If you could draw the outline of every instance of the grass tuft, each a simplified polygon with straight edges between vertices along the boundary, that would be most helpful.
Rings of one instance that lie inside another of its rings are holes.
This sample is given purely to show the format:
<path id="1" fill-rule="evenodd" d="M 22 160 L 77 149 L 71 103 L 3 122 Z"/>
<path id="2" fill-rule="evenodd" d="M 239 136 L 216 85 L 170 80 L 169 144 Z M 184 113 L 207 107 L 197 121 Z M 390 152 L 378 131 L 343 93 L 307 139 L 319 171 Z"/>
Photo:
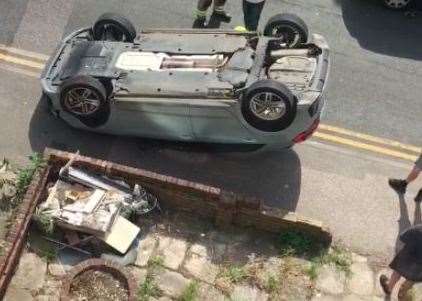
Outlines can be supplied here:
<path id="1" fill-rule="evenodd" d="M 266 291 L 270 293 L 270 294 L 277 291 L 279 287 L 279 282 L 275 276 L 271 275 L 266 279 L 266 281 L 264 287 Z"/>
<path id="2" fill-rule="evenodd" d="M 42 167 L 45 163 L 44 159 L 41 154 L 35 153 L 29 157 L 30 163 L 27 167 L 19 169 L 17 177 L 16 190 L 17 190 L 16 195 L 15 205 L 21 201 L 34 175 L 38 168 Z"/>
<path id="3" fill-rule="evenodd" d="M 312 262 L 310 267 L 306 271 L 309 277 L 313 280 L 317 279 L 318 273 L 318 269 L 323 265 L 333 265 L 336 269 L 345 273 L 347 277 L 351 277 L 351 268 L 352 260 L 350 252 L 337 246 L 331 248 L 331 253 L 329 250 L 325 250 L 311 260 Z"/>
<path id="4" fill-rule="evenodd" d="M 319 267 L 317 263 L 312 262 L 310 266 L 305 270 L 306 273 L 312 281 L 315 281 L 317 279 L 318 275 L 318 267 Z"/>
<path id="5" fill-rule="evenodd" d="M 197 300 L 198 296 L 199 284 L 197 281 L 192 281 L 194 282 L 190 282 L 189 284 L 184 290 L 181 295 L 177 300 L 180 301 L 193 301 Z"/>
<path id="6" fill-rule="evenodd" d="M 325 264 L 329 264 L 334 265 L 337 269 L 342 271 L 346 273 L 346 275 L 350 276 L 351 275 L 351 271 L 350 267 L 352 263 L 352 260 L 350 252 L 339 247 L 333 247 L 331 252 L 327 252 L 322 258 L 322 263 Z"/>
<path id="7" fill-rule="evenodd" d="M 55 227 L 54 221 L 51 215 L 47 213 L 42 211 L 38 208 L 37 207 L 33 216 L 34 217 L 32 217 L 39 229 L 48 236 L 50 236 L 54 233 Z"/>
<path id="8" fill-rule="evenodd" d="M 153 275 L 149 274 L 146 277 L 145 281 L 139 286 L 138 291 L 137 298 L 138 296 L 138 301 L 147 301 L 151 298 L 158 298 L 162 296 L 162 292 L 161 290 L 155 282 Z"/>
<path id="9" fill-rule="evenodd" d="M 158 255 L 149 259 L 149 260 L 147 265 L 154 270 L 154 269 L 163 267 L 164 265 L 164 258 L 162 256 L 158 256 Z"/>
<path id="10" fill-rule="evenodd" d="M 44 249 L 46 250 L 41 250 L 40 257 L 44 259 L 47 263 L 49 263 L 53 262 L 57 258 L 58 252 L 55 250 L 48 250 Z"/>
<path id="11" fill-rule="evenodd" d="M 248 273 L 245 267 L 237 266 L 230 266 L 226 268 L 225 269 L 221 274 L 221 276 L 227 279 L 232 283 L 238 283 L 249 278 Z"/>

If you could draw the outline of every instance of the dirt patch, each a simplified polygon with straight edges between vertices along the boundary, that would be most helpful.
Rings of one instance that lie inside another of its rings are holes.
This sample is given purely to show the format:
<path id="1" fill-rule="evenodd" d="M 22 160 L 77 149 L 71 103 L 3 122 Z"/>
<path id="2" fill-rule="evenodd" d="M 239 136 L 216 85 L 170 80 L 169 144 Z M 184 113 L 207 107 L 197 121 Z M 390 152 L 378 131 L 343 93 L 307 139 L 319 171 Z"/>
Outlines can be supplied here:
<path id="1" fill-rule="evenodd" d="M 72 283 L 70 293 L 72 300 L 91 300 L 98 300 L 104 301 L 108 300 L 113 301 L 128 301 L 128 292 L 126 285 L 109 273 L 99 271 L 89 270 L 76 277 Z"/>

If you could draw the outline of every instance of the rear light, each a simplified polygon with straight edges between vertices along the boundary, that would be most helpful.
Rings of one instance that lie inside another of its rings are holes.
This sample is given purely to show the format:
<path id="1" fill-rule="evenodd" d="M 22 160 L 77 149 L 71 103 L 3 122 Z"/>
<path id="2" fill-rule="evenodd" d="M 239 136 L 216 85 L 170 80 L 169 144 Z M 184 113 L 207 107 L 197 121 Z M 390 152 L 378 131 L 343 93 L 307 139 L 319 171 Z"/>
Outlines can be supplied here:
<path id="1" fill-rule="evenodd" d="M 312 135 L 317 129 L 319 125 L 320 121 L 320 120 L 318 117 L 307 130 L 297 135 L 293 140 L 294 143 L 300 143 L 305 141 L 312 136 Z"/>

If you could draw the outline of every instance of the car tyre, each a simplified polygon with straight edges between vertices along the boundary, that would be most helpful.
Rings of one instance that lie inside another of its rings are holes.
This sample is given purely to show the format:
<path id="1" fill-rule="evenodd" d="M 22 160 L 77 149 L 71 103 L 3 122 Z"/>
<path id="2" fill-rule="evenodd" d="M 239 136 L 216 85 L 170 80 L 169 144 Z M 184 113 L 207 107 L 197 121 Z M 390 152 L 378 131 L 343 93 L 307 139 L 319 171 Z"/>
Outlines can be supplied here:
<path id="1" fill-rule="evenodd" d="M 406 8 L 411 4 L 412 0 L 383 0 L 384 5 L 388 8 L 396 10 L 402 10 Z"/>
<path id="2" fill-rule="evenodd" d="M 241 107 L 242 114 L 248 124 L 257 129 L 266 132 L 276 132 L 284 129 L 291 125 L 296 115 L 297 102 L 295 97 L 289 89 L 282 83 L 272 80 L 263 80 L 253 83 L 247 90 L 243 96 Z"/>
<path id="3" fill-rule="evenodd" d="M 134 26 L 128 19 L 123 16 L 117 14 L 111 13 L 105 13 L 98 18 L 94 25 L 92 29 L 93 35 L 94 40 L 109 40 L 127 42 L 133 42 L 137 35 L 136 30 Z"/>
<path id="4" fill-rule="evenodd" d="M 305 22 L 299 17 L 295 15 L 291 14 L 278 14 L 269 19 L 264 29 L 264 36 L 282 38 L 283 42 L 286 43 L 288 48 L 294 48 L 308 41 L 309 31 L 307 26 Z"/>
<path id="5" fill-rule="evenodd" d="M 63 110 L 79 119 L 83 123 L 91 127 L 96 127 L 105 123 L 108 119 L 110 112 L 110 107 L 107 98 L 106 88 L 104 86 L 99 80 L 90 76 L 81 75 L 66 80 L 61 84 L 60 99 L 60 103 Z"/>

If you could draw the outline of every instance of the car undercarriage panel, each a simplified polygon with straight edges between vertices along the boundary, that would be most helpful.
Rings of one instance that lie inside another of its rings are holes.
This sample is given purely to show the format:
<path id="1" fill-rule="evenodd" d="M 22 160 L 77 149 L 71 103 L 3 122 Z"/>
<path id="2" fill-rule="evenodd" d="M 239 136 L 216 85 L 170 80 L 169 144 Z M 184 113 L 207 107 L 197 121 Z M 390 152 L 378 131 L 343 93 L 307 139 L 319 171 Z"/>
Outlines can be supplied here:
<path id="1" fill-rule="evenodd" d="M 190 34 L 182 33 L 177 34 L 167 33 L 149 33 L 145 34 L 140 34 L 139 38 L 135 42 L 142 51 L 154 52 L 177 53 L 203 54 L 224 53 L 232 53 L 247 46 L 247 38 L 240 35 L 218 34 L 202 34 L 188 33 Z"/>
<path id="2" fill-rule="evenodd" d="M 233 88 L 231 84 L 219 80 L 216 72 L 205 72 L 185 71 L 171 70 L 158 72 L 150 71 L 143 71 L 129 72 L 123 77 L 118 79 L 116 83 L 116 97 L 140 97 L 145 96 L 156 97 L 205 98 L 231 98 Z"/>
<path id="3" fill-rule="evenodd" d="M 300 56 L 286 56 L 279 59 L 273 64 L 269 68 L 268 73 L 268 77 L 272 79 L 276 80 L 286 85 L 293 92 L 299 93 L 305 91 L 309 86 L 314 75 L 316 68 L 316 59 L 312 57 Z"/>

